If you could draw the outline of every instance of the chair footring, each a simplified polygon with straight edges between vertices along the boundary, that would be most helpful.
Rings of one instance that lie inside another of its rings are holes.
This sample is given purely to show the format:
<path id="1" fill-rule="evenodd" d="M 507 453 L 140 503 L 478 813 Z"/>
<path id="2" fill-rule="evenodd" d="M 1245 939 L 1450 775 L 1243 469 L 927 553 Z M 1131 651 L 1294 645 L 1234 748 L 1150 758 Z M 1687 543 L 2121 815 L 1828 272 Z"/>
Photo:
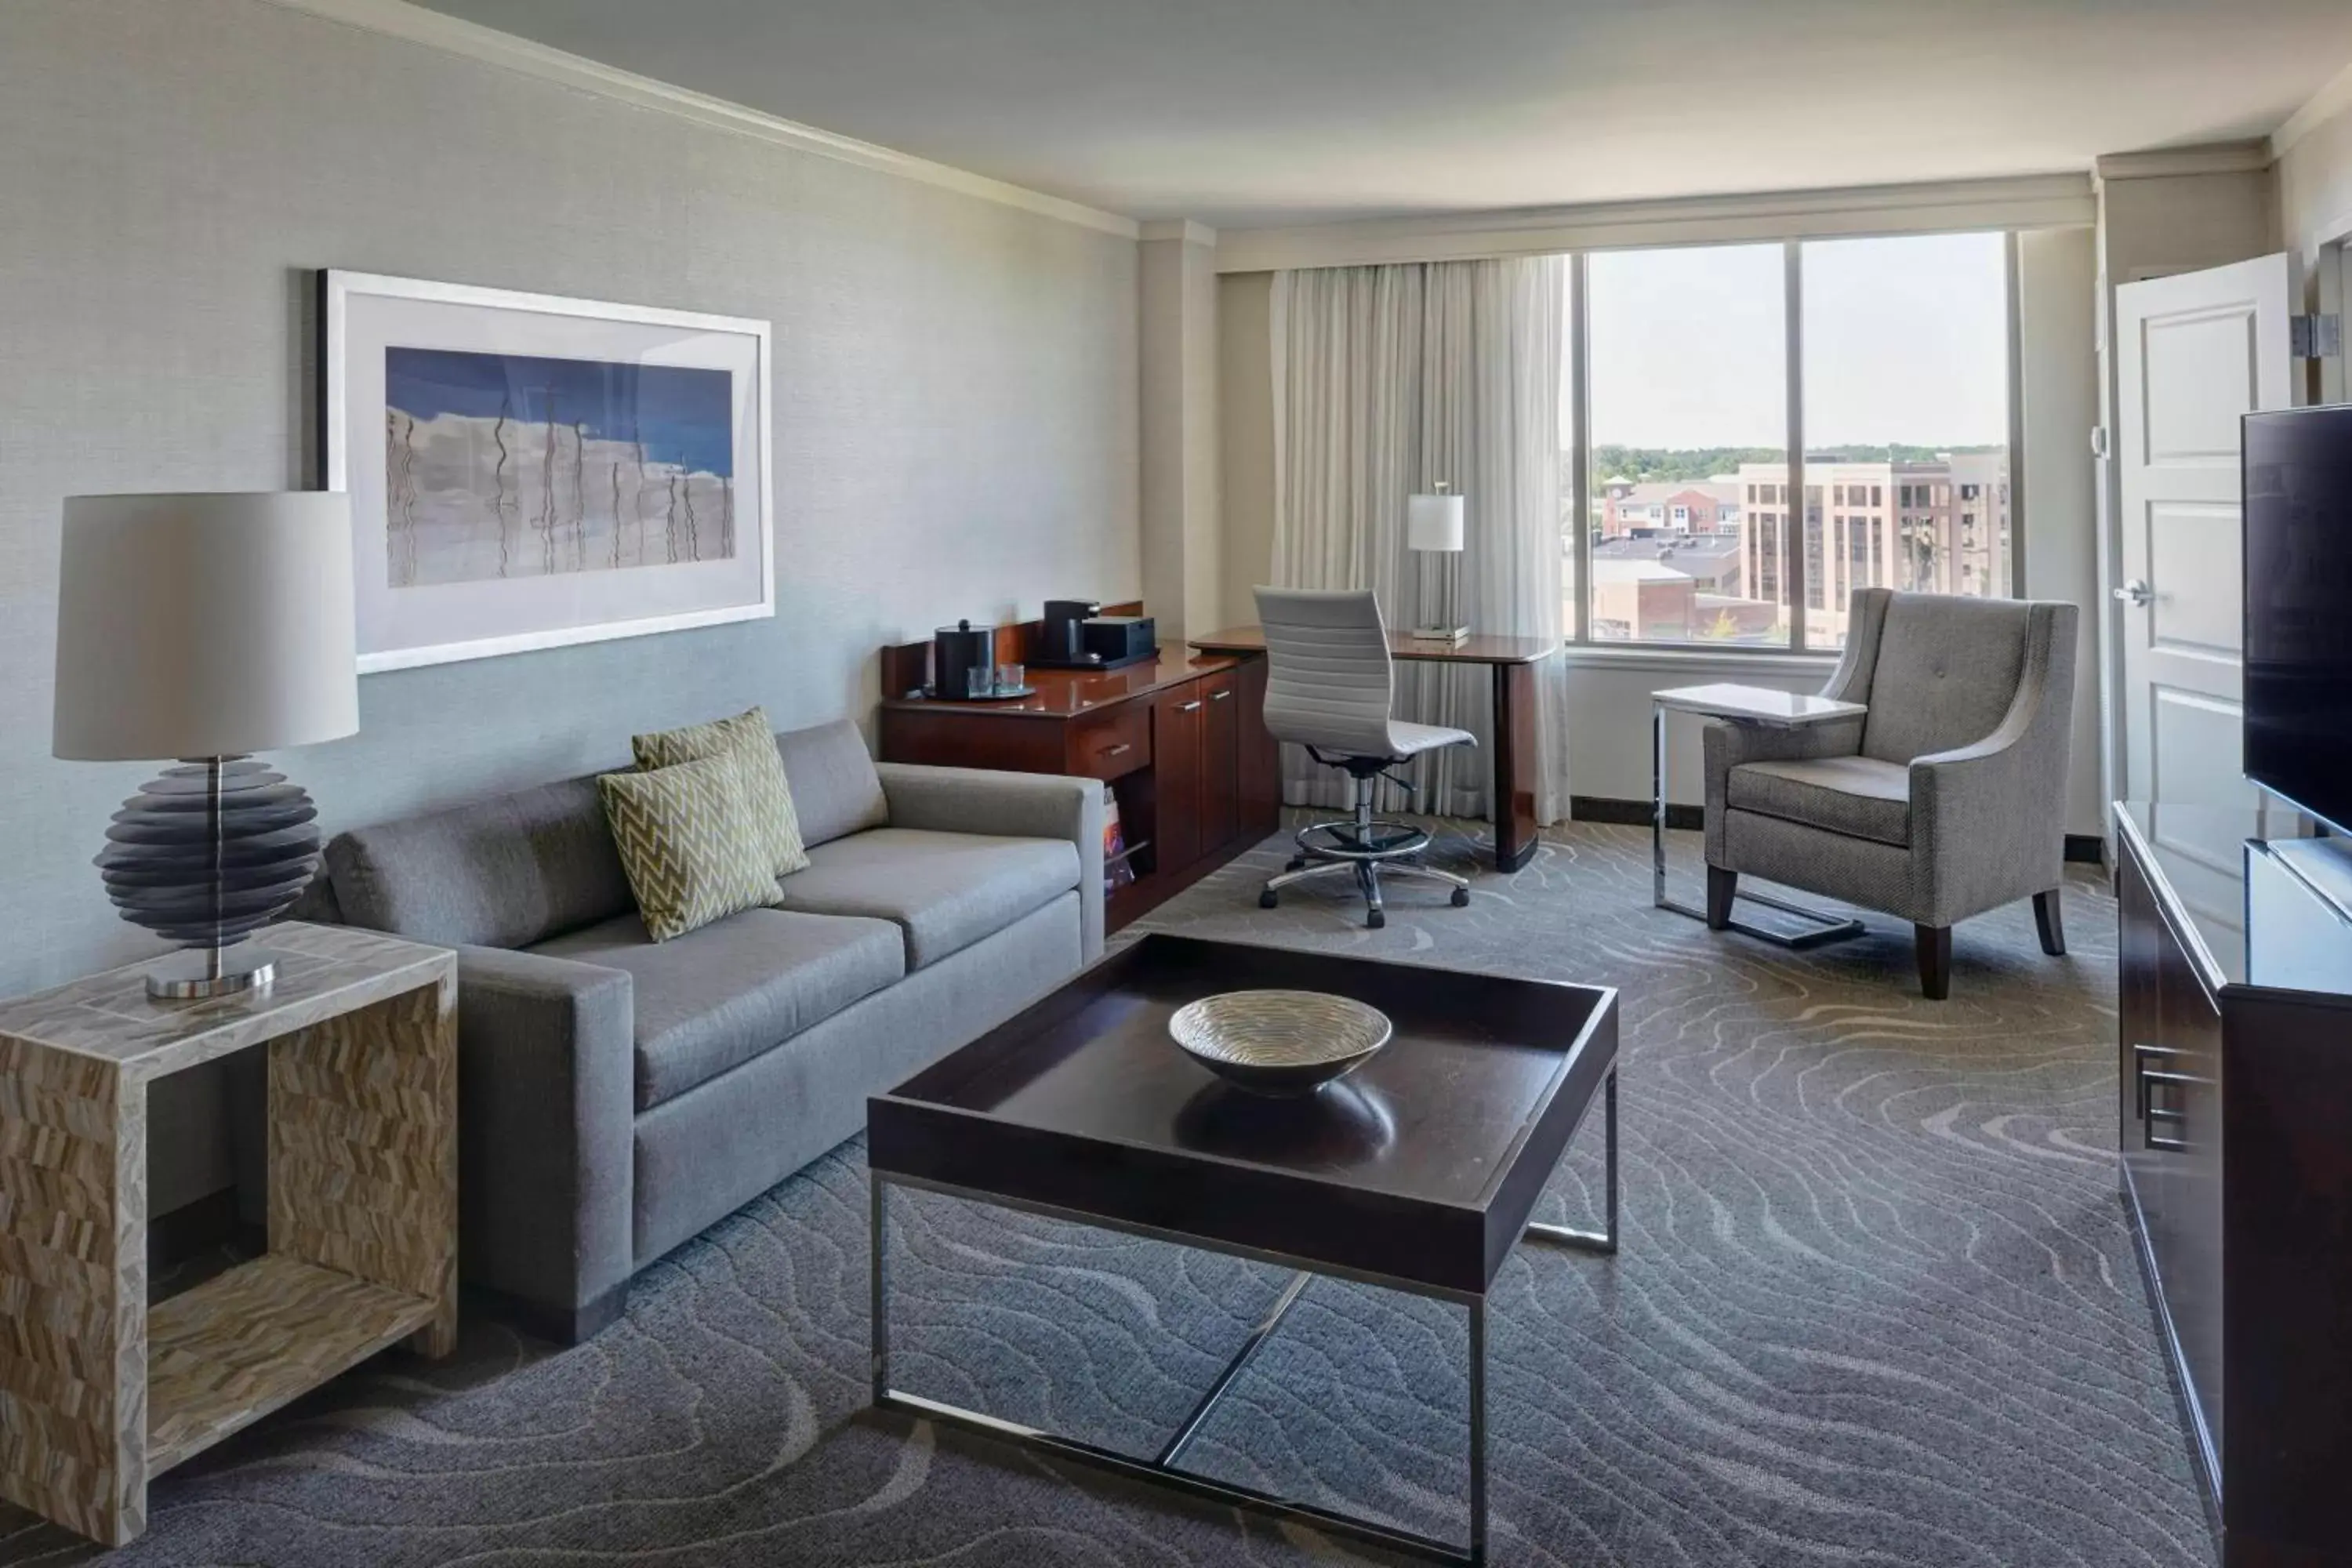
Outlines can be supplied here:
<path id="1" fill-rule="evenodd" d="M 1429 832 L 1408 824 L 1379 818 L 1365 822 L 1340 820 L 1315 823 L 1298 830 L 1294 838 L 1301 851 L 1313 858 L 1350 860 L 1391 860 L 1422 852 L 1431 841 Z"/>

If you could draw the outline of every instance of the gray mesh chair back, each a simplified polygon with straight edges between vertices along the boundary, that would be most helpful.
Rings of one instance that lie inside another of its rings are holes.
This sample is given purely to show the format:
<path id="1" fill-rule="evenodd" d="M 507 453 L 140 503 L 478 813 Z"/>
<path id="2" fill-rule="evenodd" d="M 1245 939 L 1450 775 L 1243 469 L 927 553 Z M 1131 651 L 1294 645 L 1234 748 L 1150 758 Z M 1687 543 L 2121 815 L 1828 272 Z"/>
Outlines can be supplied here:
<path id="1" fill-rule="evenodd" d="M 1393 674 L 1385 626 L 1372 592 L 1277 589 L 1261 586 L 1255 593 L 1268 651 L 1268 684 L 1264 709 L 1266 728 L 1278 740 L 1354 756 L 1386 757 L 1395 753 L 1389 722 L 1393 695 Z"/>

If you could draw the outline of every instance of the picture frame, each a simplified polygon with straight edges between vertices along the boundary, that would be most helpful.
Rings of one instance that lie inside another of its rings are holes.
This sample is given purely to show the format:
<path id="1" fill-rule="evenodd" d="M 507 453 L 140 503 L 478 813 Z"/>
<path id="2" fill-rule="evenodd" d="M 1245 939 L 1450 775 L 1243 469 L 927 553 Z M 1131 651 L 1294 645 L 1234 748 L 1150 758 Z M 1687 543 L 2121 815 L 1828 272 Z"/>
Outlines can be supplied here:
<path id="1" fill-rule="evenodd" d="M 324 489 L 352 497 L 360 673 L 366 674 L 773 616 L 772 334 L 769 321 L 328 268 L 318 273 L 320 359 L 317 418 Z"/>

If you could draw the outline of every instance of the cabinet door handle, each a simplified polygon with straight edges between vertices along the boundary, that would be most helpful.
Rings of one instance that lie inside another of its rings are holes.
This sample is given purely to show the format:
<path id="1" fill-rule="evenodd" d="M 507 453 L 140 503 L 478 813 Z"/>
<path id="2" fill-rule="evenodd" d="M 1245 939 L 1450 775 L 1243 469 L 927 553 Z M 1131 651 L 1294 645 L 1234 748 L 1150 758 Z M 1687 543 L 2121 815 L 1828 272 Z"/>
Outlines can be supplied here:
<path id="1" fill-rule="evenodd" d="M 1105 758 L 1116 757 L 1132 750 L 1132 744 L 1129 742 L 1121 742 L 1102 750 L 1099 754 Z"/>
<path id="2" fill-rule="evenodd" d="M 1211 695 L 1211 700 L 1223 700 L 1229 699 L 1233 694 L 1230 689 L 1214 691 Z"/>
<path id="3" fill-rule="evenodd" d="M 1202 704 L 1201 700 L 1195 700 L 1180 705 L 1179 711 L 1189 712 L 1196 710 L 1202 708 Z"/>
<path id="4" fill-rule="evenodd" d="M 2210 1079 L 2193 1073 L 2153 1067 L 2150 1058 L 2175 1060 L 2189 1054 L 2175 1048 L 2143 1045 L 2135 1045 L 2135 1102 L 2143 1124 L 2143 1147 L 2153 1152 L 2189 1152 L 2187 1111 L 2177 1107 L 2168 1108 L 2156 1103 L 2157 1091 L 2165 1087 L 2179 1089 L 2210 1085 Z M 2178 1136 L 2159 1134 L 2160 1125 L 2179 1129 Z"/>

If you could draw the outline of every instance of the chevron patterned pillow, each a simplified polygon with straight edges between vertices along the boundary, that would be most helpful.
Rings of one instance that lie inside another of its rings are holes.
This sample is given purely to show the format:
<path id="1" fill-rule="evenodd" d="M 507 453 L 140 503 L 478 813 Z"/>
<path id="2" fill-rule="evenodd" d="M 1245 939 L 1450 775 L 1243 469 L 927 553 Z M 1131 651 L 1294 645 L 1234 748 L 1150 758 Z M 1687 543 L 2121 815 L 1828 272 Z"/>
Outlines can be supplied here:
<path id="1" fill-rule="evenodd" d="M 639 769 L 651 771 L 724 754 L 738 758 L 753 828 L 772 858 L 774 874 L 780 877 L 805 868 L 809 865 L 788 781 L 764 710 L 757 707 L 735 718 L 633 737 L 632 751 Z"/>
<path id="2" fill-rule="evenodd" d="M 754 827 L 738 757 L 730 753 L 647 771 L 599 775 L 598 786 L 617 849 L 649 935 L 656 942 L 667 941 L 740 910 L 772 903 L 781 896 L 765 847 Z"/>

